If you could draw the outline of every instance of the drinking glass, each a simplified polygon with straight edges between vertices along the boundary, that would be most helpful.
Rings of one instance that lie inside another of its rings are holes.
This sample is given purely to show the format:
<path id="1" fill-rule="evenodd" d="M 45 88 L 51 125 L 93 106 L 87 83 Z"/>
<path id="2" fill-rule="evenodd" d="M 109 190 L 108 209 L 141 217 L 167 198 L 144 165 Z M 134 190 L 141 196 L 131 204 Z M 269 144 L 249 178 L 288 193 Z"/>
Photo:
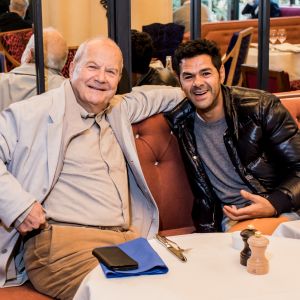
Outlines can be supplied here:
<path id="1" fill-rule="evenodd" d="M 272 51 L 274 51 L 275 50 L 274 45 L 276 42 L 278 38 L 278 33 L 276 29 L 272 29 L 271 28 L 270 33 L 269 39 L 272 45 L 271 50 Z"/>
<path id="2" fill-rule="evenodd" d="M 281 44 L 284 43 L 287 37 L 286 32 L 287 31 L 283 28 L 284 29 L 279 29 L 278 32 L 278 39 Z"/>

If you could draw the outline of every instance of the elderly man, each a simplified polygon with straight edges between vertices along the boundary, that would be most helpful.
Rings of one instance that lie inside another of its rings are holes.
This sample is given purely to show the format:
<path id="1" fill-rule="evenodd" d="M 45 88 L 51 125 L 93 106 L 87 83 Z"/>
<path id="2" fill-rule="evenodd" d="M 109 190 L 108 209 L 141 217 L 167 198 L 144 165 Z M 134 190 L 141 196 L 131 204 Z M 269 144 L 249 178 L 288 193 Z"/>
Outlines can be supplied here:
<path id="1" fill-rule="evenodd" d="M 28 8 L 29 4 L 28 0 L 11 0 L 10 3 L 9 8 L 9 12 L 3 13 L 5 14 L 0 15 L 0 31 L 2 32 L 16 30 L 30 28 L 32 27 L 32 24 L 24 20 L 27 8 Z"/>
<path id="2" fill-rule="evenodd" d="M 6 73 L 0 73 L 0 110 L 2 110 L 14 102 L 20 101 L 36 95 L 36 76 L 34 36 L 32 35 L 23 53 L 21 60 L 21 65 Z M 68 50 L 66 42 L 62 35 L 54 29 L 49 27 L 43 30 L 44 63 L 45 69 L 45 85 L 46 91 L 60 86 L 60 85 L 65 79 L 60 73 L 65 64 L 67 58 Z"/>
<path id="3" fill-rule="evenodd" d="M 108 38 L 99 37 L 84 42 L 79 48 L 70 67 L 70 80 L 66 80 L 59 88 L 25 101 L 13 104 L 0 115 L 0 217 L 1 221 L 0 234 L 1 249 L 6 248 L 5 255 L 1 256 L 0 275 L 1 285 L 14 281 L 24 282 L 26 276 L 21 257 L 24 243 L 24 258 L 26 271 L 35 288 L 41 292 L 60 299 L 72 299 L 84 276 L 99 263 L 92 255 L 92 249 L 97 246 L 117 244 L 140 236 L 151 237 L 157 232 L 159 219 L 156 205 L 142 173 L 130 125 L 158 112 L 173 108 L 184 96 L 180 89 L 167 87 L 147 88 L 117 97 L 115 94 L 120 77 L 123 64 L 122 55 L 118 46 Z M 20 234 L 25 237 L 21 243 Z M 17 270 L 18 274 L 14 274 L 12 270 Z"/>

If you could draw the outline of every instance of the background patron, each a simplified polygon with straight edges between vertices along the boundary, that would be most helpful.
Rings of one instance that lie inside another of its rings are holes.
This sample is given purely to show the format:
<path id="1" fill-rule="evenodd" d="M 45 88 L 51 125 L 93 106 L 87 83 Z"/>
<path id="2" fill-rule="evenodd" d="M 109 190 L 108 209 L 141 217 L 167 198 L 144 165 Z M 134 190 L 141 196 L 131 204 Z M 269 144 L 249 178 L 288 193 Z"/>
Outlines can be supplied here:
<path id="1" fill-rule="evenodd" d="M 12 103 L 28 98 L 32 96 L 36 95 L 36 73 L 34 57 L 35 57 L 34 48 L 34 35 L 32 35 L 23 53 L 20 66 L 7 73 L 0 73 L 0 110 L 2 110 Z M 45 77 L 45 82 L 46 90 L 58 87 L 65 79 L 60 73 L 66 61 L 68 50 L 66 42 L 62 35 L 53 28 L 47 28 L 43 30 Z"/>

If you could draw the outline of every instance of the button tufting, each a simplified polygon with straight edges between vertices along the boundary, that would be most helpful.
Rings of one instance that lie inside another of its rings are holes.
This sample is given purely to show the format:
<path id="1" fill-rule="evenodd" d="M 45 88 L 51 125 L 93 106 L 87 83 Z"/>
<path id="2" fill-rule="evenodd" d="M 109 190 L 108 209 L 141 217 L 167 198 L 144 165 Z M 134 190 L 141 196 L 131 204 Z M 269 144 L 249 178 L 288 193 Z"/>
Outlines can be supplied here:
<path id="1" fill-rule="evenodd" d="M 156 161 L 154 164 L 156 166 L 160 163 Z"/>
<path id="2" fill-rule="evenodd" d="M 135 137 L 137 139 L 141 136 L 138 134 L 136 134 Z"/>
<path id="3" fill-rule="evenodd" d="M 197 158 L 197 156 L 193 156 L 193 159 L 196 160 Z"/>
<path id="4" fill-rule="evenodd" d="M 173 131 L 170 131 L 170 134 L 173 135 Z"/>

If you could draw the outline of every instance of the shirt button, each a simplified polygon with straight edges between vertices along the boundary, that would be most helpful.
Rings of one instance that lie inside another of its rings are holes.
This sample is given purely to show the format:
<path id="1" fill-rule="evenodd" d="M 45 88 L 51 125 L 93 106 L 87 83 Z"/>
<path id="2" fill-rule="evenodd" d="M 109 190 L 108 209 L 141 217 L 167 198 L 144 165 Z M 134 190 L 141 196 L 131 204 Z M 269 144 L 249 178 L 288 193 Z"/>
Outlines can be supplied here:
<path id="1" fill-rule="evenodd" d="M 197 158 L 197 156 L 193 156 L 193 159 L 196 160 Z"/>

